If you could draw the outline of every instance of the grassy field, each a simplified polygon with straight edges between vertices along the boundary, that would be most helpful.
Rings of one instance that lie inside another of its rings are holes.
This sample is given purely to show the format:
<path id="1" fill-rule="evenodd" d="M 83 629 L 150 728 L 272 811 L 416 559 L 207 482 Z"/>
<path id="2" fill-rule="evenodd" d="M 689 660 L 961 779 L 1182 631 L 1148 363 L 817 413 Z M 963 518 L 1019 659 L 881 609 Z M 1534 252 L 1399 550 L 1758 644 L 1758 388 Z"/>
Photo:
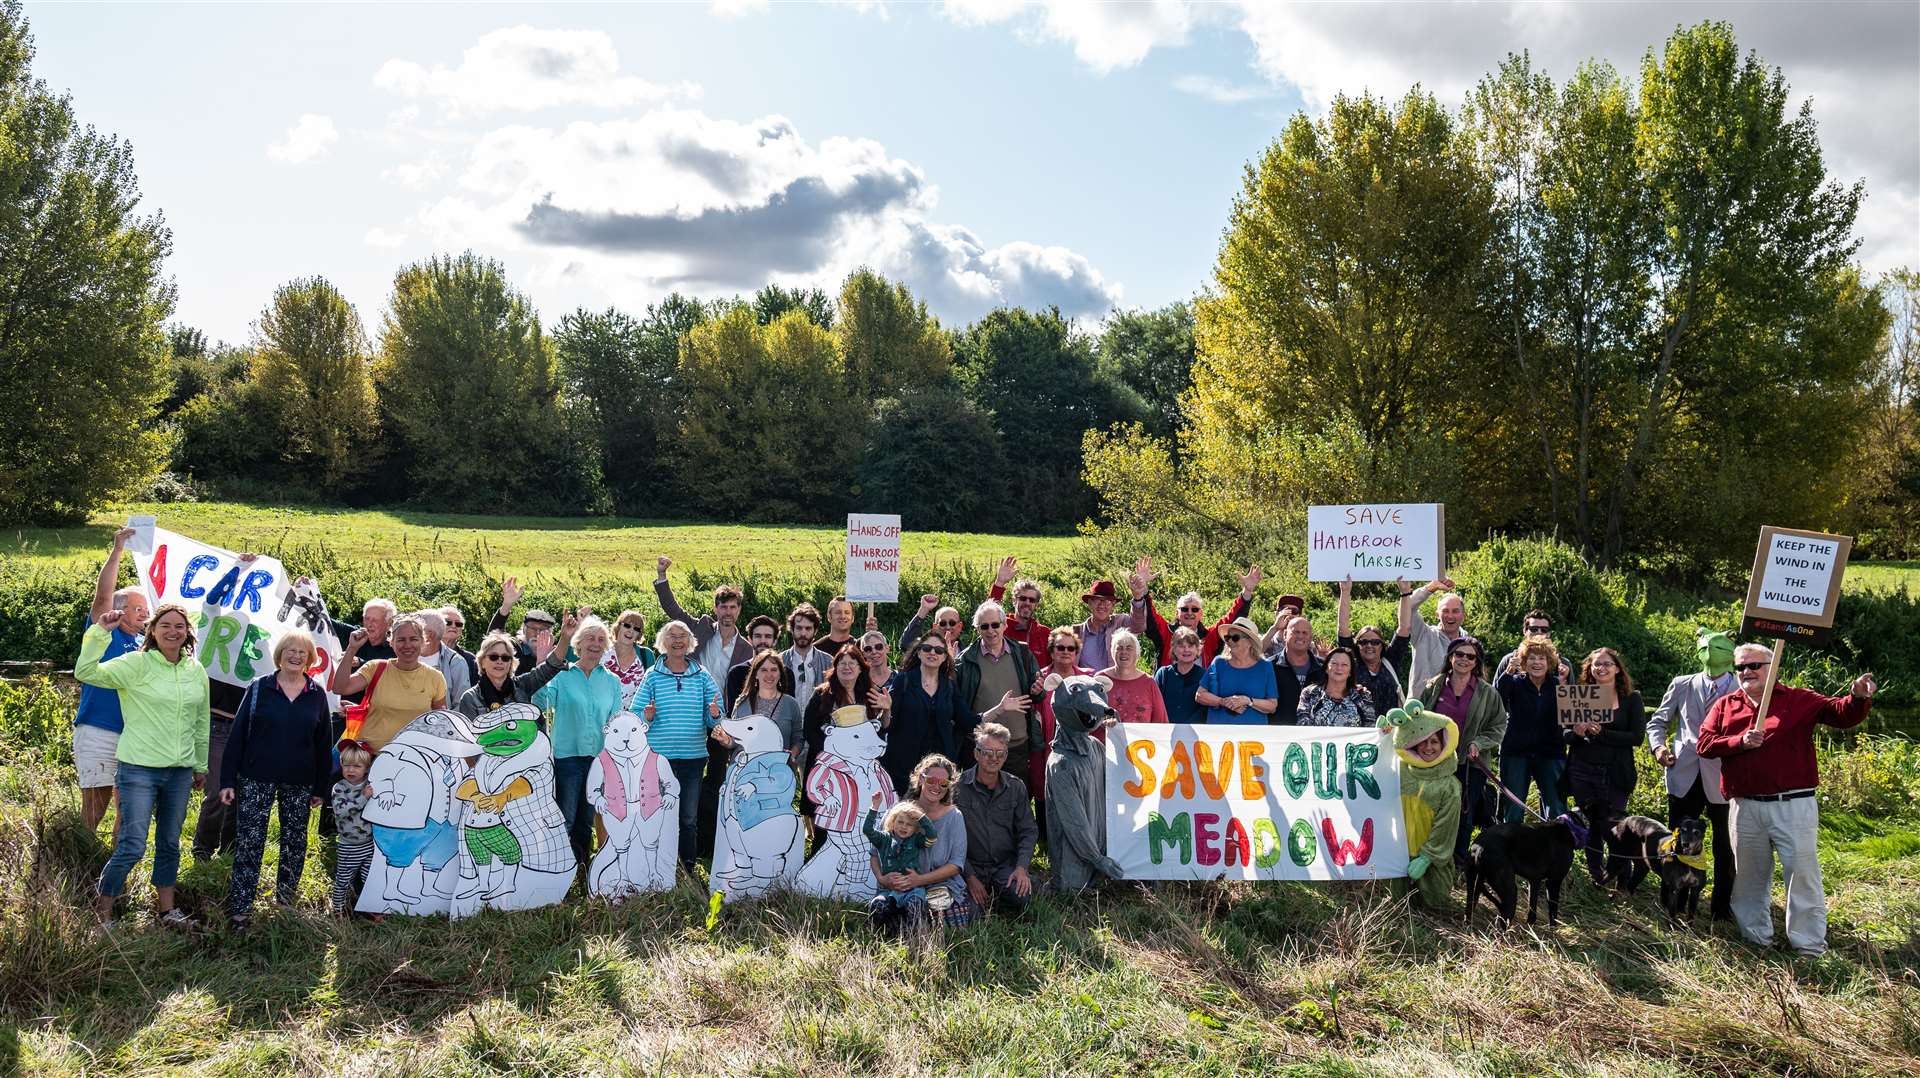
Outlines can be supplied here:
<path id="1" fill-rule="evenodd" d="M 110 543 L 113 529 L 131 514 L 156 515 L 160 526 L 227 549 L 262 551 L 324 544 L 345 561 L 400 561 L 428 566 L 466 563 L 476 555 L 495 572 L 520 574 L 583 572 L 610 573 L 652 580 L 657 555 L 674 556 L 677 569 L 751 564 L 772 571 L 810 564 L 837 554 L 846 534 L 844 526 L 771 526 L 681 523 L 613 518 L 494 517 L 383 510 L 314 510 L 227 503 L 134 504 L 97 515 L 87 526 L 64 529 L 22 529 L 0 538 L 0 551 L 60 564 L 96 563 Z M 1005 536 L 963 533 L 908 533 L 903 542 L 903 558 L 917 562 L 962 560 L 984 563 L 1010 553 L 1039 566 L 1062 558 L 1074 540 L 1071 536 Z"/>
<path id="2" fill-rule="evenodd" d="M 1900 562 L 1864 562 L 1851 564 L 1846 568 L 1845 585 L 1850 590 L 1899 590 L 1911 595 L 1920 595 L 1920 561 Z"/>
<path id="3" fill-rule="evenodd" d="M 0 699 L 0 733 L 30 746 L 0 765 L 0 1073 L 309 1075 L 678 1074 L 1202 1074 L 1915 1074 L 1920 1054 L 1920 746 L 1882 739 L 1823 749 L 1822 861 L 1831 908 L 1831 953 L 1815 961 L 1746 947 L 1723 924 L 1667 927 L 1648 888 L 1632 901 L 1610 898 L 1574 871 L 1560 925 L 1493 929 L 1483 906 L 1475 925 L 1409 912 L 1378 885 L 1115 884 L 1076 898 L 1043 897 L 1028 918 L 899 942 L 876 938 L 857 910 L 792 897 L 729 909 L 712 921 L 697 885 L 615 906 L 598 900 L 452 923 L 437 919 L 339 923 L 324 913 L 323 869 L 310 861 L 296 908 L 261 907 L 249 934 L 173 934 L 150 924 L 146 865 L 133 875 L 129 912 L 111 935 L 95 934 L 82 904 L 106 849 L 83 828 L 56 734 L 61 714 Z M 206 924 L 219 925 L 229 863 L 187 857 L 180 902 Z M 1658 775 L 1643 758 L 1636 810 L 1653 808 Z"/>

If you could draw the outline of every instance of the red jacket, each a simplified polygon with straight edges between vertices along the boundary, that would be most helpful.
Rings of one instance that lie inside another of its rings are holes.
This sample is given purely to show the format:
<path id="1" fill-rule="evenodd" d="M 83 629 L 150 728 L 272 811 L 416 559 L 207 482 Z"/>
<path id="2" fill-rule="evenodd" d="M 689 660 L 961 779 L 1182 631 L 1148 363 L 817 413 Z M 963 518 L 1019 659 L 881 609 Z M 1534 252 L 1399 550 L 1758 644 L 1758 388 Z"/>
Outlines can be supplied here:
<path id="1" fill-rule="evenodd" d="M 1251 601 L 1236 594 L 1228 614 L 1214 623 L 1203 635 L 1200 665 L 1205 668 L 1221 653 L 1223 628 L 1240 617 L 1248 615 Z M 1163 666 L 1173 662 L 1171 651 L 1171 626 L 1156 610 L 1149 595 L 1147 602 L 1148 624 L 1147 634 L 1156 649 L 1157 665 Z"/>
<path id="2" fill-rule="evenodd" d="M 1048 642 L 1051 630 L 1035 618 L 1022 624 L 1009 608 L 1006 613 L 1006 635 L 1009 640 L 1025 643 L 1043 669 L 1049 665 L 1051 660 L 1048 650 Z M 997 602 L 1001 601 L 1005 590 L 1002 585 L 996 584 L 990 588 L 989 598 Z"/>
<path id="3" fill-rule="evenodd" d="M 1734 691 L 1712 703 L 1697 740 L 1698 755 L 1722 760 L 1721 789 L 1726 798 L 1761 796 L 1812 788 L 1818 785 L 1817 761 L 1813 743 L 1814 726 L 1819 723 L 1841 728 L 1856 726 L 1868 717 L 1872 700 L 1853 696 L 1829 697 L 1806 690 L 1777 684 L 1770 699 L 1762 745 L 1749 750 L 1739 742 L 1752 726 L 1757 708 L 1744 691 Z"/>

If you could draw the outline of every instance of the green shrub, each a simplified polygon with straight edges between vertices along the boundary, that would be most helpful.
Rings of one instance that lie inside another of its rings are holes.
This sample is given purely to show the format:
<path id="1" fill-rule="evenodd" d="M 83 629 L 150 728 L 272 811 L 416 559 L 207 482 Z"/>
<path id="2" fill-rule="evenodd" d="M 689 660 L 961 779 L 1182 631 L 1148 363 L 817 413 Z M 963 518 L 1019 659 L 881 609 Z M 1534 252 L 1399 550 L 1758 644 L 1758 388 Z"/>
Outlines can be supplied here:
<path id="1" fill-rule="evenodd" d="M 1859 814 L 1868 817 L 1911 817 L 1920 806 L 1920 743 L 1908 738 L 1882 735 L 1860 735 L 1849 744 L 1836 737 L 1821 739 L 1819 760 L 1822 809 Z"/>
<path id="2" fill-rule="evenodd" d="M 33 676 L 18 684 L 0 682 L 0 744 L 5 744 L 15 757 L 35 758 L 54 767 L 72 764 L 70 735 L 76 704 L 74 696 L 62 690 L 45 676 Z"/>

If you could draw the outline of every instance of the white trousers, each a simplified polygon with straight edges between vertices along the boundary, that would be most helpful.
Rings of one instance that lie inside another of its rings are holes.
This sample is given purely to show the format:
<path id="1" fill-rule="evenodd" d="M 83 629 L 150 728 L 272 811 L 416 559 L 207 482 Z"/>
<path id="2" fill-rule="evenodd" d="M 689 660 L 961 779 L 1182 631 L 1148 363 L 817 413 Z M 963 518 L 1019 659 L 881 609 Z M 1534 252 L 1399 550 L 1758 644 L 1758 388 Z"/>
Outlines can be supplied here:
<path id="1" fill-rule="evenodd" d="M 1810 796 L 1788 801 L 1763 802 L 1741 797 L 1731 800 L 1730 824 L 1736 873 L 1731 895 L 1732 914 L 1744 936 L 1756 945 L 1770 945 L 1774 937 L 1771 906 L 1774 859 L 1777 854 L 1786 884 L 1786 934 L 1789 945 L 1802 954 L 1819 955 L 1827 949 L 1827 911 L 1817 853 L 1818 819 L 1817 797 Z"/>

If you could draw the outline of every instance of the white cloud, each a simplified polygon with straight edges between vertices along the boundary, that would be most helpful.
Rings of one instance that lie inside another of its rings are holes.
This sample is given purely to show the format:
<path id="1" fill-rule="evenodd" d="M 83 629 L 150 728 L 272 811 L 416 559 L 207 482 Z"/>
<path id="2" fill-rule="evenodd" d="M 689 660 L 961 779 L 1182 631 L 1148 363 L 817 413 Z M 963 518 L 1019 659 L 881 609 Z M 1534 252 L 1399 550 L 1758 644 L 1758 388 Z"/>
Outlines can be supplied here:
<path id="1" fill-rule="evenodd" d="M 427 66 L 408 60 L 390 59 L 374 74 L 374 85 L 411 97 L 438 99 L 450 112 L 531 111 L 561 106 L 621 107 L 671 97 L 697 97 L 699 88 L 689 83 L 662 85 L 619 73 L 619 57 L 609 34 L 585 30 L 545 30 L 523 25 L 489 32 L 464 52 L 459 67 Z"/>
<path id="2" fill-rule="evenodd" d="M 375 225 L 364 234 L 363 241 L 370 246 L 390 249 L 399 247 L 405 244 L 409 238 L 406 234 L 391 231 Z"/>
<path id="3" fill-rule="evenodd" d="M 783 116 L 736 122 L 685 109 L 660 109 L 632 119 L 572 123 L 558 128 L 512 124 L 475 139 L 451 191 L 424 207 L 415 220 L 435 243 L 511 253 L 535 282 L 600 291 L 619 303 L 638 305 L 674 289 L 703 294 L 749 291 L 768 283 L 832 288 L 862 264 L 910 286 L 944 319 L 968 321 L 996 305 L 1058 306 L 1071 317 L 1104 315 L 1121 294 L 1086 258 L 1066 248 L 1019 241 L 990 247 L 961 226 L 930 221 L 936 192 L 921 169 L 869 139 L 833 137 L 809 141 Z"/>
<path id="4" fill-rule="evenodd" d="M 446 171 L 446 163 L 435 157 L 416 162 L 406 162 L 395 165 L 382 171 L 382 179 L 409 189 L 419 189 L 444 175 Z"/>
<path id="5" fill-rule="evenodd" d="M 1176 79 L 1172 86 L 1179 92 L 1200 97 L 1216 103 L 1230 105 L 1271 98 L 1278 94 L 1271 84 L 1235 83 L 1205 75 L 1186 75 Z"/>
<path id="6" fill-rule="evenodd" d="M 1038 36 L 1071 44 L 1078 60 L 1101 73 L 1137 65 L 1156 47 L 1183 44 L 1195 20 L 1195 7 L 1186 0 L 1144 0 L 1128 3 L 1110 3 L 1092 0 L 945 0 L 942 11 L 953 21 L 968 25 L 984 25 L 1010 21 L 1036 8 L 1039 15 Z"/>
<path id="7" fill-rule="evenodd" d="M 330 117 L 320 114 L 307 113 L 302 115 L 280 140 L 269 144 L 265 152 L 270 159 L 288 163 L 302 163 L 323 156 L 332 145 L 338 141 L 339 135 L 334 123 Z"/>

